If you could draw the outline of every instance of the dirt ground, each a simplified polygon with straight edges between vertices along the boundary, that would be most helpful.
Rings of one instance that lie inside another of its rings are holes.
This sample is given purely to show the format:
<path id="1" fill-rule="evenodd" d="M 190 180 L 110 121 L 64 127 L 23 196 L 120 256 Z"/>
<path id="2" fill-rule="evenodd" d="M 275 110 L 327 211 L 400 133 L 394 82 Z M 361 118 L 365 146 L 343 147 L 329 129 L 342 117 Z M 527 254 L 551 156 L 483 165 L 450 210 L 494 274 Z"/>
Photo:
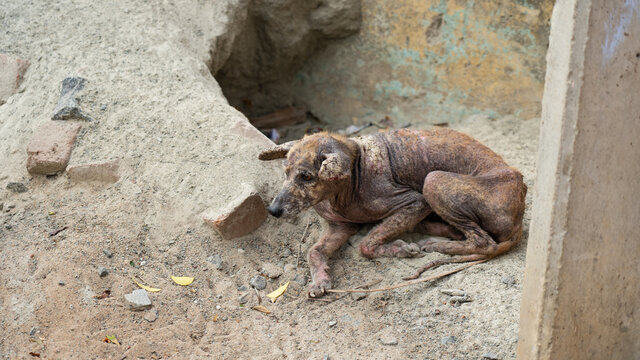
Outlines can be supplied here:
<path id="1" fill-rule="evenodd" d="M 200 46 L 221 32 L 219 14 L 240 1 L 199 3 L 198 11 L 190 10 L 190 1 L 153 2 L 138 0 L 97 3 L 85 0 L 39 1 L 0 1 L 0 50 L 32 61 L 20 92 L 0 107 L 0 329 L 0 359 L 91 359 L 379 359 L 398 358 L 421 359 L 514 359 L 526 241 L 509 254 L 438 281 L 370 295 L 364 298 L 330 296 L 318 301 L 307 299 L 305 289 L 309 273 L 304 254 L 323 230 L 321 220 L 310 210 L 291 223 L 270 217 L 254 234 L 230 241 L 222 240 L 199 216 L 206 208 L 230 201 L 241 183 L 254 184 L 267 203 L 276 192 L 283 175 L 278 163 L 261 163 L 255 158 L 265 142 L 249 141 L 229 131 L 243 116 L 228 105 L 203 59 L 209 52 Z M 34 129 L 50 118 L 59 96 L 60 81 L 71 74 L 88 78 L 79 103 L 95 120 L 84 124 L 72 154 L 71 165 L 119 159 L 122 165 L 121 178 L 114 184 L 72 183 L 66 175 L 33 177 L 26 172 L 26 146 Z M 472 117 L 450 127 L 469 133 L 489 145 L 523 173 L 530 190 L 526 200 L 530 211 L 538 131 L 538 119 Z M 430 254 L 421 259 L 363 259 L 356 250 L 364 230 L 331 261 L 334 288 L 352 288 L 381 280 L 376 286 L 393 285 L 428 261 L 443 255 Z M 133 276 L 162 291 L 149 294 L 154 306 L 146 311 L 130 311 L 124 296 L 137 288 Z M 447 303 L 449 297 L 439 291 L 445 288 L 464 289 L 474 300 L 456 307 Z M 266 289 L 256 291 L 248 285 L 253 276 L 275 271 L 283 274 L 267 281 Z M 266 294 L 290 280 L 289 290 L 275 303 L 269 303 Z M 195 277 L 193 284 L 183 287 L 171 282 L 170 275 Z M 22 182 L 29 190 L 19 194 L 4 188 L 10 182 Z M 250 309 L 260 301 L 272 312 L 268 315 Z M 209 259 L 216 254 L 223 260 L 220 270 Z M 105 336 L 116 336 L 120 345 L 104 342 Z M 428 127 L 418 119 L 411 119 L 412 127 Z M 243 294 L 249 294 L 246 305 L 239 302 Z M 55 236 L 49 236 L 50 231 L 66 228 Z M 104 267 L 109 274 L 99 276 L 99 268 Z M 98 299 L 108 289 L 111 296 Z M 393 119 L 404 125 L 407 119 Z"/>
<path id="2" fill-rule="evenodd" d="M 137 204 L 145 201 L 145 190 L 139 196 L 106 203 L 100 200 L 121 192 L 124 182 L 105 187 L 72 187 L 63 175 L 56 178 L 35 178 L 28 183 L 29 192 L 10 195 L 4 202 L 0 247 L 2 256 L 0 296 L 4 334 L 0 344 L 0 352 L 6 358 L 29 358 L 29 351 L 51 359 L 76 359 L 237 358 L 352 359 L 414 358 L 419 359 L 478 359 L 491 354 L 502 360 L 515 357 L 525 245 L 521 245 L 509 254 L 438 281 L 370 295 L 363 299 L 329 296 L 320 301 L 307 299 L 301 282 L 309 274 L 304 254 L 321 232 L 322 224 L 313 211 L 306 212 L 293 224 L 271 218 L 254 234 L 232 241 L 220 241 L 207 226 L 197 226 L 175 235 L 157 228 L 152 237 Z M 497 151 L 524 173 L 528 188 L 532 189 L 538 120 L 472 118 L 454 127 L 471 134 Z M 359 255 L 356 245 L 344 248 L 332 263 L 335 288 L 350 288 L 382 280 L 377 286 L 394 284 L 425 262 L 443 255 L 429 254 L 423 259 L 381 259 L 370 262 Z M 163 291 L 151 294 L 153 309 L 139 312 L 129 310 L 123 296 L 136 288 L 132 275 Z M 261 273 L 264 263 L 287 269 L 279 278 L 268 281 L 267 289 L 257 292 L 248 285 L 250 278 Z M 464 289 L 474 300 L 457 307 L 446 303 L 449 297 L 439 292 L 445 288 Z M 272 305 L 264 295 L 286 281 L 292 281 L 287 293 Z M 195 276 L 194 284 L 184 288 L 170 282 L 169 275 Z M 244 307 L 239 302 L 242 284 L 249 288 L 250 300 Z M 219 271 L 206 258 L 215 254 L 222 256 L 223 266 Z M 251 309 L 259 300 L 273 312 L 266 315 Z M 102 342 L 106 335 L 116 335 L 121 346 Z M 47 233 L 65 226 L 70 228 L 51 238 Z M 101 300 L 94 297 L 109 289 L 112 296 Z M 396 338 L 397 345 L 383 345 L 382 339 Z M 97 274 L 100 265 L 110 272 L 103 278 Z M 144 318 L 157 311 L 157 319 L 151 322 Z M 364 231 L 351 242 L 357 244 Z M 529 210 L 531 190 L 527 198 Z M 107 258 L 105 250 L 114 254 Z"/>

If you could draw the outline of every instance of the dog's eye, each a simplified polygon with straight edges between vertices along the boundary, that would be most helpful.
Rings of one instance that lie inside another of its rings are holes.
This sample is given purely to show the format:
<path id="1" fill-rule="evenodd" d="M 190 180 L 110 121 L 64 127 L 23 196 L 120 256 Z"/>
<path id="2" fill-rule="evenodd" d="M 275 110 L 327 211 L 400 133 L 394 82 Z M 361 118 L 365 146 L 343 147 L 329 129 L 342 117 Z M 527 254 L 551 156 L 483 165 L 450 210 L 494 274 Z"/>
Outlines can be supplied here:
<path id="1" fill-rule="evenodd" d="M 303 173 L 299 175 L 300 179 L 306 182 L 308 182 L 312 180 L 313 179 L 312 175 L 311 175 L 307 173 Z"/>

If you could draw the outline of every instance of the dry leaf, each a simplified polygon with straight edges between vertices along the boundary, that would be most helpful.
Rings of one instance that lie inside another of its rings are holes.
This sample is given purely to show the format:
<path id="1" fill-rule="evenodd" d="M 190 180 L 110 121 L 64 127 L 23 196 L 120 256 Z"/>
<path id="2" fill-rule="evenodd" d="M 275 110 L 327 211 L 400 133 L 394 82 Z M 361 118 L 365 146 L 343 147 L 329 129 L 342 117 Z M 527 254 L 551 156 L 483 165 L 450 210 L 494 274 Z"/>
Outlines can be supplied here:
<path id="1" fill-rule="evenodd" d="M 112 343 L 117 345 L 121 345 L 120 344 L 115 335 L 107 335 L 103 341 L 107 343 Z"/>
<path id="2" fill-rule="evenodd" d="M 190 277 L 179 277 L 171 276 L 171 279 L 176 283 L 183 286 L 187 286 L 191 284 L 194 280 L 194 278 Z"/>
<path id="3" fill-rule="evenodd" d="M 252 309 L 266 314 L 270 314 L 272 312 L 265 307 L 261 305 L 257 305 L 257 306 L 252 307 Z"/>
<path id="4" fill-rule="evenodd" d="M 214 315 L 212 320 L 214 321 L 212 322 L 217 322 L 218 320 L 218 314 L 216 314 Z"/>
<path id="5" fill-rule="evenodd" d="M 30 356 L 40 358 L 40 353 L 30 352 L 29 351 L 29 355 L 32 355 Z"/>
<path id="6" fill-rule="evenodd" d="M 279 297 L 284 294 L 289 284 L 289 282 L 286 283 L 274 291 L 270 293 L 267 295 L 266 296 L 271 299 L 272 303 L 274 303 L 278 297 Z"/>
<path id="7" fill-rule="evenodd" d="M 153 288 L 149 286 L 145 285 L 144 285 L 139 282 L 134 278 L 132 276 L 132 280 L 141 288 L 144 289 L 149 292 L 158 292 L 162 290 L 158 288 Z"/>

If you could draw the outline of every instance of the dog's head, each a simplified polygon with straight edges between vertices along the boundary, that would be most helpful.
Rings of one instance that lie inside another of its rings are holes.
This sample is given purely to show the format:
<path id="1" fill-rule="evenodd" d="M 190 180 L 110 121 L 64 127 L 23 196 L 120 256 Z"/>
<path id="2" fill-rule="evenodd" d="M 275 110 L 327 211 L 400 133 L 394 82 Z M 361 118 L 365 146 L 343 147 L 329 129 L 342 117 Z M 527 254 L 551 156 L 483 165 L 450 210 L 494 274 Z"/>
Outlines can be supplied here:
<path id="1" fill-rule="evenodd" d="M 285 166 L 286 179 L 281 190 L 268 208 L 269 213 L 276 217 L 293 217 L 303 210 L 331 197 L 339 191 L 342 186 L 349 184 L 354 160 L 357 153 L 357 147 L 353 141 L 341 136 L 324 132 L 307 136 L 300 140 L 286 143 L 264 151 L 259 156 L 259 160 L 272 160 L 286 157 Z"/>

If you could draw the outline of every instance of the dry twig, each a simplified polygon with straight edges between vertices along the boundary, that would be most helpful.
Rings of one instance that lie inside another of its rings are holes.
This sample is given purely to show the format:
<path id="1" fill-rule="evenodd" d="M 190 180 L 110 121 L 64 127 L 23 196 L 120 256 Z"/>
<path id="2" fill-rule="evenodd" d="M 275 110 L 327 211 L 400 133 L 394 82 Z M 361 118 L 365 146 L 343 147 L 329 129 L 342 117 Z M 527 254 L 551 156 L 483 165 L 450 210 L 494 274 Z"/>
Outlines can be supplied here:
<path id="1" fill-rule="evenodd" d="M 368 293 L 385 291 L 399 288 L 404 287 L 415 284 L 437 279 L 444 277 L 463 270 L 477 264 L 487 261 L 488 259 L 471 262 L 459 267 L 452 270 L 447 271 L 436 274 L 429 277 L 411 280 L 394 285 L 386 287 L 374 289 L 333 289 L 325 290 L 329 293 Z"/>

